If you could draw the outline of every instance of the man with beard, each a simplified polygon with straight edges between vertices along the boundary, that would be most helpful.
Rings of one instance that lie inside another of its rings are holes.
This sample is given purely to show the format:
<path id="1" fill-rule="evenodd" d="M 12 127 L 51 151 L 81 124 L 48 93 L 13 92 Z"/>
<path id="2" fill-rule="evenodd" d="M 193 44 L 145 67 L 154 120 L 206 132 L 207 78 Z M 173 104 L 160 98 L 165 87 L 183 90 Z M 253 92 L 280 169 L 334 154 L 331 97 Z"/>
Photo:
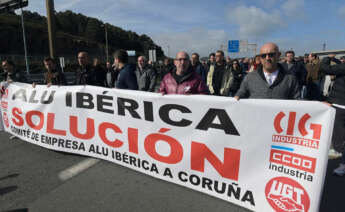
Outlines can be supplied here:
<path id="1" fill-rule="evenodd" d="M 210 94 L 219 96 L 223 94 L 221 94 L 221 89 L 224 84 L 223 81 L 223 75 L 226 68 L 226 64 L 224 58 L 224 52 L 220 50 L 218 50 L 215 55 L 215 63 L 210 65 L 210 67 L 207 76 L 207 85 L 209 89 L 210 93 Z"/>
<path id="2" fill-rule="evenodd" d="M 119 89 L 138 90 L 138 84 L 137 79 L 135 73 L 135 65 L 133 64 L 129 64 L 128 61 L 128 55 L 127 51 L 123 50 L 117 50 L 114 54 L 114 63 L 116 67 L 118 73 L 116 82 L 115 87 L 115 88 Z"/>
<path id="3" fill-rule="evenodd" d="M 137 60 L 138 64 L 138 65 L 135 71 L 136 77 L 137 77 L 138 85 L 139 90 L 144 91 L 154 92 L 155 91 L 156 79 L 157 76 L 156 71 L 152 66 L 147 64 L 146 58 L 143 56 L 139 56 Z"/>
<path id="4" fill-rule="evenodd" d="M 241 98 L 266 99 L 300 99 L 300 91 L 297 79 L 291 73 L 287 73 L 283 67 L 278 63 L 280 55 L 279 49 L 277 45 L 273 43 L 266 43 L 261 47 L 260 51 L 261 65 L 257 71 L 249 73 L 246 77 L 242 83 L 240 88 L 236 94 L 235 98 L 238 100 Z"/>
<path id="5" fill-rule="evenodd" d="M 169 73 L 165 75 L 160 85 L 159 92 L 163 94 L 186 94 L 184 95 L 193 94 L 209 94 L 206 86 L 199 75 L 193 70 L 191 64 L 190 66 L 190 61 L 188 53 L 181 51 L 183 52 L 178 52 L 174 61 L 175 69 Z"/>
<path id="6" fill-rule="evenodd" d="M 2 67 L 4 72 L 2 74 L 3 81 L 12 82 L 20 82 L 25 83 L 26 81 L 24 75 L 20 71 L 16 71 L 15 66 L 15 65 L 12 61 L 8 60 L 4 60 L 3 62 L 2 60 Z"/>
<path id="7" fill-rule="evenodd" d="M 102 82 L 97 81 L 96 71 L 95 70 L 89 62 L 88 52 L 79 52 L 78 55 L 78 62 L 79 66 L 76 72 L 75 73 L 75 80 L 76 78 L 74 85 L 85 85 L 102 86 Z"/>
<path id="8" fill-rule="evenodd" d="M 199 74 L 199 75 L 206 84 L 207 71 L 206 73 L 206 71 L 201 63 L 200 64 L 199 58 L 199 54 L 197 53 L 193 53 L 191 59 L 191 64 L 194 71 Z"/>

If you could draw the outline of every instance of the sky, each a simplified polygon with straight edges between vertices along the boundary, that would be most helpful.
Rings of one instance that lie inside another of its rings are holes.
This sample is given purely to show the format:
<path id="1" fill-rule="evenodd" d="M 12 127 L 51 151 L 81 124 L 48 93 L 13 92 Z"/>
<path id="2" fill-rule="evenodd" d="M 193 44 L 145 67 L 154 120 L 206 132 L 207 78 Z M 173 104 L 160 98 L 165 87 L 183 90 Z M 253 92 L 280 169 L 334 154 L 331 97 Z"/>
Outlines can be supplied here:
<path id="1" fill-rule="evenodd" d="M 276 42 L 281 50 L 294 50 L 298 56 L 309 52 L 322 51 L 324 42 L 327 50 L 345 49 L 345 0 L 339 0 L 228 0 L 97 0 L 55 0 L 55 11 L 62 11 L 69 10 L 99 19 L 104 22 L 141 34 L 149 35 L 157 45 L 161 46 L 166 55 L 173 57 L 179 51 L 196 52 L 203 56 L 222 48 L 226 51 L 228 40 L 244 40 L 251 44 L 257 44 L 257 53 L 264 42 Z M 29 0 L 29 5 L 26 9 L 46 16 L 45 0 Z M 233 53 L 229 56 L 252 56 L 256 53 L 254 48 L 249 48 L 247 52 L 237 54 Z"/>

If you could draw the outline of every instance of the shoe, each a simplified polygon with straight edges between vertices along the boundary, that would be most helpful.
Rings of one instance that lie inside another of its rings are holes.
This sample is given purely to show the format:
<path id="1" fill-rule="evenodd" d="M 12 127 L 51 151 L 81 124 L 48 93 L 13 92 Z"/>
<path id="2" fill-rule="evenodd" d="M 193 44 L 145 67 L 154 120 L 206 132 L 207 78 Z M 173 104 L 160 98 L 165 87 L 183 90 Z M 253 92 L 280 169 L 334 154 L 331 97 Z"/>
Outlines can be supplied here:
<path id="1" fill-rule="evenodd" d="M 342 153 L 340 153 L 333 149 L 330 149 L 328 154 L 328 158 L 331 159 L 336 159 L 342 157 Z"/>
<path id="2" fill-rule="evenodd" d="M 339 176 L 344 176 L 345 174 L 345 164 L 340 164 L 339 167 L 334 170 L 333 173 Z"/>
<path id="3" fill-rule="evenodd" d="M 9 139 L 11 140 L 19 138 L 13 135 L 12 136 L 11 135 Z"/>

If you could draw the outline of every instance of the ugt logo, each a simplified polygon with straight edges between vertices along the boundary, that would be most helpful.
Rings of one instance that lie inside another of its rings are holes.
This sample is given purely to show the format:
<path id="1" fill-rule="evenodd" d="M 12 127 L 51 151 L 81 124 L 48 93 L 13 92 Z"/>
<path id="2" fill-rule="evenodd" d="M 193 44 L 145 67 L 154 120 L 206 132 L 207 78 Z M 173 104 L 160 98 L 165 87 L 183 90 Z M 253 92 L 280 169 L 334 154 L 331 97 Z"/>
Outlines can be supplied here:
<path id="1" fill-rule="evenodd" d="M 313 131 L 312 135 L 312 139 L 319 140 L 321 135 L 322 125 L 320 124 L 311 123 L 309 127 L 309 128 L 306 126 L 306 122 L 312 117 L 309 114 L 305 114 L 299 119 L 298 124 L 298 129 L 300 133 L 304 138 L 306 136 L 310 133 L 307 131 L 307 127 L 309 129 Z M 286 135 L 293 136 L 296 122 L 296 112 L 290 112 L 289 114 L 287 127 L 286 131 Z M 281 125 L 283 120 L 286 115 L 284 112 L 279 112 L 276 116 L 274 120 L 274 127 L 277 133 L 279 134 L 283 133 L 284 130 Z"/>

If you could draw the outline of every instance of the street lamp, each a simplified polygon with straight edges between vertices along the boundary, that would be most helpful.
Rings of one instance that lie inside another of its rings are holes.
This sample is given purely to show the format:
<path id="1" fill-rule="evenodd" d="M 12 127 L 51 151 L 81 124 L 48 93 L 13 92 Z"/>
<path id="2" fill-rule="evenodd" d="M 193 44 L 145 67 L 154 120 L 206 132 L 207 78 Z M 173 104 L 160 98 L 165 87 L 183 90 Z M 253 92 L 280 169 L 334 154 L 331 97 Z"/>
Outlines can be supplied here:
<path id="1" fill-rule="evenodd" d="M 106 62 L 108 63 L 109 62 L 109 58 L 108 43 L 108 36 L 106 24 L 102 24 L 101 27 L 104 27 L 105 31 L 105 35 L 106 45 Z"/>

